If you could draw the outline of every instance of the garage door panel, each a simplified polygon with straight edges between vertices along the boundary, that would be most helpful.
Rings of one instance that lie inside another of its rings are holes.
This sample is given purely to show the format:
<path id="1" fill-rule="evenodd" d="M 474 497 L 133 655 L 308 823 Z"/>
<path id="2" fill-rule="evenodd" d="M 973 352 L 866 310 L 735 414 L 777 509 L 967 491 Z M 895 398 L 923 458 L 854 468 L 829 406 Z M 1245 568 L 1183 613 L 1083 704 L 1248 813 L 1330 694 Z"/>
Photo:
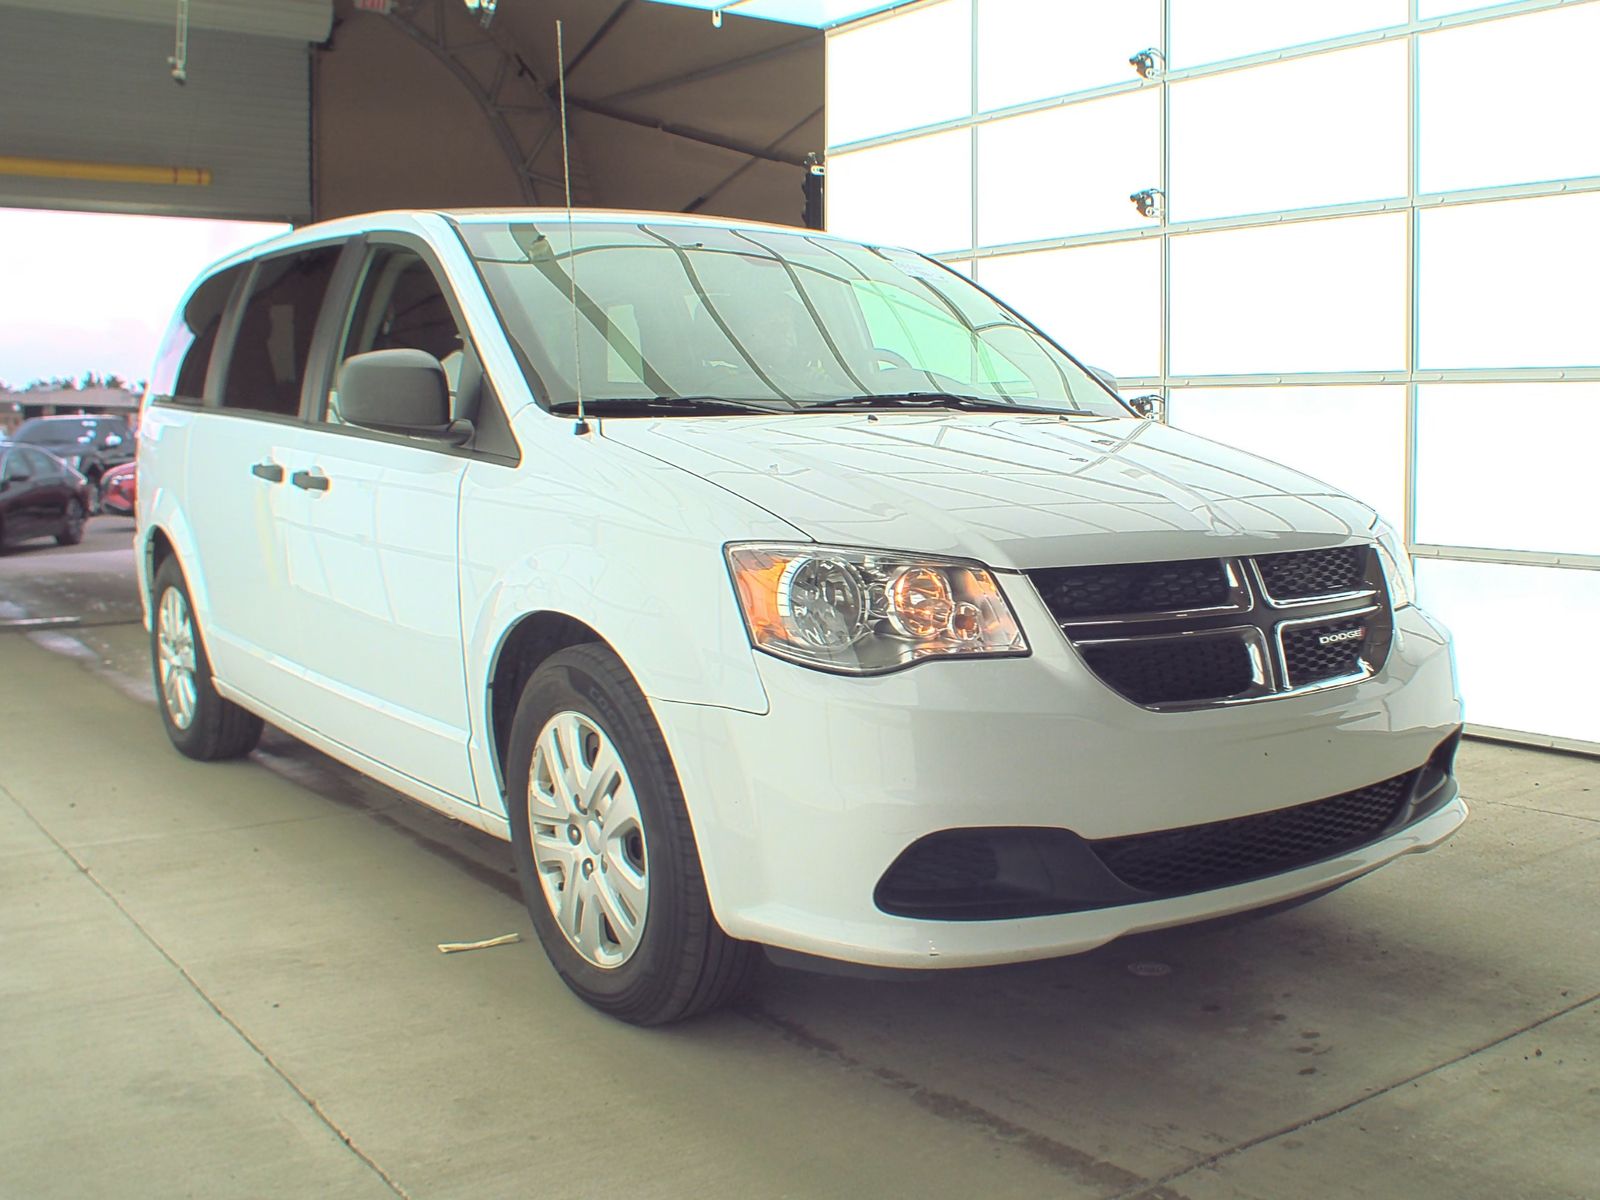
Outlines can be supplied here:
<path id="1" fill-rule="evenodd" d="M 7 155 L 88 163 L 202 167 L 213 172 L 210 186 L 153 185 L 0 175 L 0 205 L 162 213 L 193 216 L 301 220 L 309 216 L 309 77 L 306 44 L 287 39 L 192 28 L 188 40 L 188 84 L 174 84 L 165 65 L 173 50 L 173 28 L 0 5 L 0 45 L 6 45 L 7 70 L 0 74 L 0 111 L 6 112 Z"/>

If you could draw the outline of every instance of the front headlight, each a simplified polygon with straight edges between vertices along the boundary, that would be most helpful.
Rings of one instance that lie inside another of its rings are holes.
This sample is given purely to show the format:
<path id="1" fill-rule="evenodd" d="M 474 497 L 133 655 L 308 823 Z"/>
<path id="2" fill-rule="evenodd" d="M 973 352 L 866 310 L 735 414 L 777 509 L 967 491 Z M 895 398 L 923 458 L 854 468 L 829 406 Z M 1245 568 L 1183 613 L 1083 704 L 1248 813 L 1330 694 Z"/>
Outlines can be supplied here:
<path id="1" fill-rule="evenodd" d="M 911 555 L 809 545 L 735 544 L 725 549 L 741 610 L 753 645 L 772 654 L 813 667 L 856 674 L 891 671 L 929 657 L 1027 654 L 1027 643 L 993 576 L 978 564 Z"/>
<path id="2" fill-rule="evenodd" d="M 1375 528 L 1377 536 L 1376 545 L 1384 574 L 1388 584 L 1392 609 L 1398 609 L 1414 604 L 1415 592 L 1414 572 L 1411 559 L 1397 533 L 1386 524 L 1380 523 Z"/>

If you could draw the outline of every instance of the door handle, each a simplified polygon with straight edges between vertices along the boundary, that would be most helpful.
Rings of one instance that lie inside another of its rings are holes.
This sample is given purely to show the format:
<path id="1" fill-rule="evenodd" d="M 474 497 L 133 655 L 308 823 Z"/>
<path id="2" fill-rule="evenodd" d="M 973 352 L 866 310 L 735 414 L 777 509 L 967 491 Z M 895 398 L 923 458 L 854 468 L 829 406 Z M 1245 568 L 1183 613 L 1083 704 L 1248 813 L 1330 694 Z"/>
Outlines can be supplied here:
<path id="1" fill-rule="evenodd" d="M 275 483 L 283 482 L 284 470 L 282 466 L 269 461 L 255 464 L 251 468 L 252 474 L 267 481 Z"/>
<path id="2" fill-rule="evenodd" d="M 308 490 L 325 491 L 329 490 L 330 481 L 327 476 L 309 471 L 302 470 L 294 472 L 290 481 L 297 487 Z"/>

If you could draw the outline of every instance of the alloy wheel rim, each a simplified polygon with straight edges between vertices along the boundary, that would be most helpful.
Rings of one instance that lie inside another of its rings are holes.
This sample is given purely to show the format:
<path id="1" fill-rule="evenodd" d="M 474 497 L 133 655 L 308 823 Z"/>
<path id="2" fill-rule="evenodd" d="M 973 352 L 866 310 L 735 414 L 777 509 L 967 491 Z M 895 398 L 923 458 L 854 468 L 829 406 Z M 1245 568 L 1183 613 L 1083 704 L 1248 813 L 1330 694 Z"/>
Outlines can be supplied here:
<path id="1" fill-rule="evenodd" d="M 621 755 L 607 734 L 590 716 L 566 710 L 549 718 L 536 739 L 530 772 L 527 801 L 534 864 L 546 902 L 566 940 L 590 964 L 607 970 L 627 963 L 638 948 L 648 912 L 649 888 L 648 848 L 636 796 Z"/>
<path id="2" fill-rule="evenodd" d="M 186 731 L 194 721 L 197 697 L 195 678 L 196 655 L 193 623 L 183 594 L 176 587 L 169 587 L 163 594 L 158 608 L 157 625 L 157 658 L 163 704 L 174 726 Z"/>

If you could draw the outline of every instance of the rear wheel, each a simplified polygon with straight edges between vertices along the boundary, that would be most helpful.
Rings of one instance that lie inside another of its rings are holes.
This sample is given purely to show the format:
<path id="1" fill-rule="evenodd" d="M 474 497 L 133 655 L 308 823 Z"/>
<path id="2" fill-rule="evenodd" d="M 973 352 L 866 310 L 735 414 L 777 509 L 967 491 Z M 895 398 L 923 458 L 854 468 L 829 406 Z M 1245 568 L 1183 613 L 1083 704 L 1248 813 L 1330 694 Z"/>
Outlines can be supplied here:
<path id="1" fill-rule="evenodd" d="M 64 546 L 80 544 L 83 538 L 86 515 L 83 504 L 75 497 L 68 501 L 61 531 L 56 536 L 57 543 Z"/>
<path id="2" fill-rule="evenodd" d="M 613 1016 L 642 1026 L 669 1023 L 721 1006 L 745 986 L 758 959 L 755 946 L 728 938 L 712 915 L 692 829 L 673 765 L 648 704 L 621 660 L 604 647 L 584 644 L 557 653 L 536 671 L 524 689 L 511 728 L 507 780 L 513 851 L 527 907 L 547 955 L 567 985 L 586 1002 Z"/>
<path id="3" fill-rule="evenodd" d="M 263 731 L 263 720 L 219 695 L 213 685 L 210 665 L 194 614 L 186 584 L 175 558 L 168 557 L 157 571 L 153 590 L 152 667 L 158 704 L 169 738 L 180 752 L 197 760 L 210 761 L 240 757 L 251 752 Z"/>

